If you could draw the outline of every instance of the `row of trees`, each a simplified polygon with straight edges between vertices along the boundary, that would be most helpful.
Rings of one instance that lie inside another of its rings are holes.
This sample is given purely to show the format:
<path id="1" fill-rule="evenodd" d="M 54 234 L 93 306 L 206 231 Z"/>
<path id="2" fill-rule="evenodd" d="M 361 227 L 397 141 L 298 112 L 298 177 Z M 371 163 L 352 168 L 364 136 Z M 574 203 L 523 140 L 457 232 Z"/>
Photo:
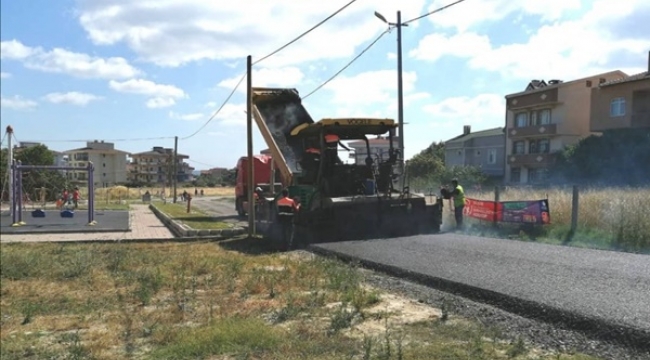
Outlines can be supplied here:
<path id="1" fill-rule="evenodd" d="M 430 146 L 426 148 L 412 158 L 407 163 L 407 174 L 412 188 L 424 191 L 431 188 L 436 192 L 440 185 L 449 184 L 453 178 L 457 178 L 461 184 L 468 186 L 477 185 L 482 186 L 489 182 L 488 176 L 483 173 L 480 168 L 471 166 L 457 166 L 447 167 L 445 164 L 445 147 L 443 142 L 433 142 Z"/>
<path id="2" fill-rule="evenodd" d="M 604 132 L 602 135 L 594 135 L 584 138 L 574 146 L 570 146 L 559 153 L 556 164 L 550 169 L 549 176 L 551 182 L 558 183 L 570 182 L 576 184 L 628 186 L 646 185 L 650 183 L 650 129 L 623 129 Z"/>

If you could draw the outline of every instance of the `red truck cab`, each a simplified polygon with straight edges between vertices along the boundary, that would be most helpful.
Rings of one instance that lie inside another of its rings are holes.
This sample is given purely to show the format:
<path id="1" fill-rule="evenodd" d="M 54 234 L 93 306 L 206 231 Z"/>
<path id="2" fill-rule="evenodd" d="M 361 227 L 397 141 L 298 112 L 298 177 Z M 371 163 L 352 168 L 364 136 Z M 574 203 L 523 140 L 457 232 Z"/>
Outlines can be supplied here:
<path id="1" fill-rule="evenodd" d="M 248 188 L 247 184 L 248 178 L 248 157 L 244 156 L 239 159 L 237 164 L 236 171 L 235 202 L 236 210 L 239 216 L 245 216 L 248 212 Z M 261 154 L 252 156 L 254 160 L 253 167 L 253 190 L 257 187 L 262 188 L 265 194 L 271 193 L 272 175 L 272 167 L 273 163 L 270 155 Z M 275 176 L 276 180 L 275 194 L 277 193 L 279 173 L 276 166 Z"/>

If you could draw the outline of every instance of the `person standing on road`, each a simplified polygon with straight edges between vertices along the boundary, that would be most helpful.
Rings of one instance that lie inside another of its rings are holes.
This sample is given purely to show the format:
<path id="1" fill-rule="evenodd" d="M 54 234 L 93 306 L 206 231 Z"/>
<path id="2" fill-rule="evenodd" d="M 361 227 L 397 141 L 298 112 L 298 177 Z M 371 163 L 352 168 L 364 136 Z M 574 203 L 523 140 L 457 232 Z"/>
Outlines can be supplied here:
<path id="1" fill-rule="evenodd" d="M 451 183 L 453 188 L 451 191 L 447 189 L 443 186 L 441 186 L 441 193 L 445 199 L 449 199 L 450 200 L 450 209 L 453 209 L 456 222 L 456 228 L 461 229 L 463 225 L 463 212 L 466 202 L 465 194 L 463 187 L 459 184 L 457 179 L 453 179 Z M 451 207 L 452 203 L 454 207 Z"/>
<path id="2" fill-rule="evenodd" d="M 74 208 L 77 209 L 78 207 L 78 203 L 80 199 L 80 195 L 79 188 L 77 187 L 75 187 L 73 191 L 72 198 L 74 204 Z"/>

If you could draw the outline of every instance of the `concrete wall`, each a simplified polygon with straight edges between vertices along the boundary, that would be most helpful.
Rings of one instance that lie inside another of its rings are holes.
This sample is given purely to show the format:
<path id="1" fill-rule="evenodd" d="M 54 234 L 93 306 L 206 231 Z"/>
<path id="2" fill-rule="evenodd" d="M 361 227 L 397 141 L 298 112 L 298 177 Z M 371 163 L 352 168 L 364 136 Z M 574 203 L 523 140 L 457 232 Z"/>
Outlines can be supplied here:
<path id="1" fill-rule="evenodd" d="M 644 80 L 630 82 L 602 87 L 596 87 L 591 90 L 591 131 L 604 131 L 613 129 L 632 128 L 632 119 L 635 114 L 638 117 L 650 113 L 650 76 Z M 621 97 L 625 99 L 625 116 L 614 116 L 610 116 L 610 105 L 612 100 Z M 644 125 L 643 122 L 635 122 L 635 125 Z"/>

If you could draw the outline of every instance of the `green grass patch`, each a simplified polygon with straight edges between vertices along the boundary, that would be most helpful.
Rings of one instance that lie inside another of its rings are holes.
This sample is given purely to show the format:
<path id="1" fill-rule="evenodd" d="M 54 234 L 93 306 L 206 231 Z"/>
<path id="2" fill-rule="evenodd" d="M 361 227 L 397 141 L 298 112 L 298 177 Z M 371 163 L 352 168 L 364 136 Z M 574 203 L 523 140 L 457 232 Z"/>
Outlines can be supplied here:
<path id="1" fill-rule="evenodd" d="M 217 220 L 203 211 L 195 207 L 191 207 L 190 212 L 187 212 L 187 205 L 184 203 L 179 204 L 169 203 L 155 203 L 154 205 L 161 211 L 167 214 L 172 218 L 180 221 L 193 229 L 200 230 L 223 229 L 231 227 L 231 224 Z"/>

